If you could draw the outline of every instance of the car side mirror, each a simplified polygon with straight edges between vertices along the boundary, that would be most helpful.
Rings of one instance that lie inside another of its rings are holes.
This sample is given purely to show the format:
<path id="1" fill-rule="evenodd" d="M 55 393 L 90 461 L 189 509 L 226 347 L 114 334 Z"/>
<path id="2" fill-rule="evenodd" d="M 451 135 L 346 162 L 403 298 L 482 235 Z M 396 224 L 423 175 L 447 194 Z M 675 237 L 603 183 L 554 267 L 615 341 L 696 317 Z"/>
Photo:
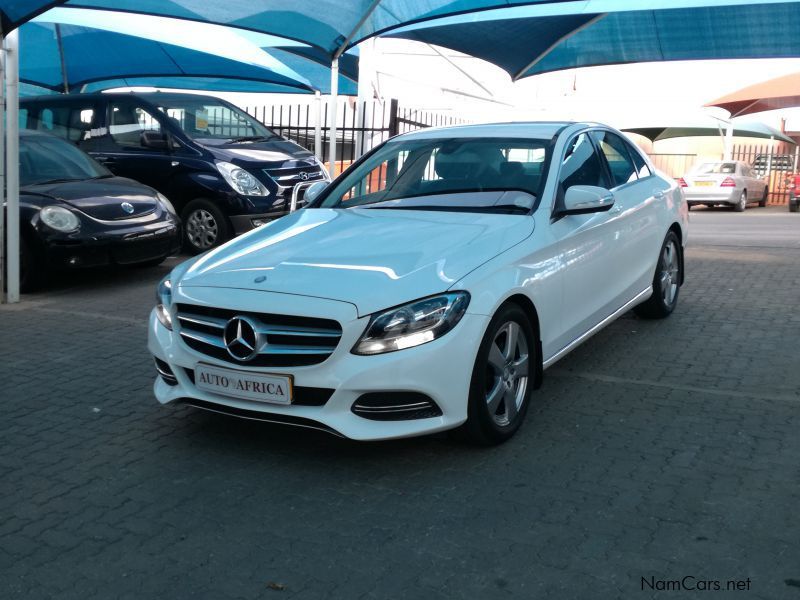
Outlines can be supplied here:
<path id="1" fill-rule="evenodd" d="M 161 132 L 153 131 L 144 131 L 141 133 L 140 142 L 141 146 L 148 148 L 155 149 L 166 150 L 169 146 L 167 136 Z"/>
<path id="2" fill-rule="evenodd" d="M 609 190 L 603 187 L 584 185 L 575 185 L 566 190 L 563 209 L 560 211 L 560 215 L 586 214 L 590 213 L 607 211 L 614 205 L 615 199 L 613 193 Z"/>
<path id="3" fill-rule="evenodd" d="M 327 182 L 318 181 L 311 184 L 306 190 L 304 196 L 304 200 L 306 204 L 310 203 L 317 198 L 320 194 L 327 186 Z"/>

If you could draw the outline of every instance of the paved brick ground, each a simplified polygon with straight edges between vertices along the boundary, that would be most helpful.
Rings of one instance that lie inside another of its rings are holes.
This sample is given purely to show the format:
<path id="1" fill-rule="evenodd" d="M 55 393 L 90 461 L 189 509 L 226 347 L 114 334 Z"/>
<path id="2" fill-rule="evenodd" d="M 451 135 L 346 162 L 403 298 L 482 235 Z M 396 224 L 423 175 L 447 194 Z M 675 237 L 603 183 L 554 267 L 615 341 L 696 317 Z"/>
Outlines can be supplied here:
<path id="1" fill-rule="evenodd" d="M 800 311 L 800 252 L 789 247 L 694 246 L 687 255 L 688 277 L 677 313 L 662 323 L 623 318 L 552 368 L 523 429 L 512 442 L 491 450 L 464 447 L 446 436 L 378 444 L 355 444 L 311 432 L 289 430 L 159 405 L 151 397 L 152 367 L 145 348 L 145 321 L 156 282 L 168 268 L 87 275 L 0 311 L 0 599 L 256 599 L 645 598 L 679 597 L 800 599 Z M 750 579 L 750 591 L 704 593 L 642 591 L 642 577 L 670 581 L 687 575 L 711 580 Z"/>

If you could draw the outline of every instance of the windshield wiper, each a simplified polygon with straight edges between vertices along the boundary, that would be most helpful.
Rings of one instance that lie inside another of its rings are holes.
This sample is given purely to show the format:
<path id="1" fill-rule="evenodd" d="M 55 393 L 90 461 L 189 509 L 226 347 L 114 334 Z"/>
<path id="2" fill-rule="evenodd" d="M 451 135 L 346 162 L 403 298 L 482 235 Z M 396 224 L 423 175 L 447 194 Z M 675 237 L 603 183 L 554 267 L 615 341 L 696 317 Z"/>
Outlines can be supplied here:
<path id="1" fill-rule="evenodd" d="M 231 138 L 230 141 L 232 143 L 249 142 L 258 141 L 268 141 L 274 139 L 280 139 L 280 136 L 274 134 L 270 135 L 244 136 L 237 138 Z"/>

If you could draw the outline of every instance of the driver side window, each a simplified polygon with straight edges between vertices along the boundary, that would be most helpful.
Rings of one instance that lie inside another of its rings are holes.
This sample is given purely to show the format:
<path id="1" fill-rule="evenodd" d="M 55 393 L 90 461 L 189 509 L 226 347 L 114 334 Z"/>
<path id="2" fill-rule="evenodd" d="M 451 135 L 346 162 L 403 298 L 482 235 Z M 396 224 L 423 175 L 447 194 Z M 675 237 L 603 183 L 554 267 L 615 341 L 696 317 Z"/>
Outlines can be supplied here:
<path id="1" fill-rule="evenodd" d="M 606 172 L 588 133 L 584 132 L 575 137 L 569 142 L 560 168 L 559 177 L 560 190 L 562 194 L 571 187 L 577 185 L 586 185 L 602 187 L 609 187 Z"/>
<path id="2" fill-rule="evenodd" d="M 161 125 L 157 118 L 145 109 L 130 102 L 111 102 L 110 107 L 110 123 L 109 132 L 114 141 L 120 146 L 128 148 L 143 148 L 142 141 L 142 133 L 148 131 L 161 133 Z"/>

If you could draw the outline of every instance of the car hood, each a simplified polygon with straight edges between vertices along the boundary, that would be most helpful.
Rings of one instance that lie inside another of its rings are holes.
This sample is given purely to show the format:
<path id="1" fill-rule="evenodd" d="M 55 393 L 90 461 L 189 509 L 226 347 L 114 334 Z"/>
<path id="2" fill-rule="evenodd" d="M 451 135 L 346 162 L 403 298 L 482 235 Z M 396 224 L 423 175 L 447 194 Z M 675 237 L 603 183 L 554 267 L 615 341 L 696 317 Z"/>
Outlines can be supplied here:
<path id="1" fill-rule="evenodd" d="M 213 154 L 216 159 L 225 161 L 244 166 L 248 166 L 252 163 L 258 163 L 279 164 L 288 161 L 307 161 L 311 164 L 315 164 L 312 153 L 291 141 L 287 140 L 274 140 L 265 142 L 217 143 L 199 142 Z"/>
<path id="2" fill-rule="evenodd" d="M 43 195 L 68 204 L 93 218 L 106 221 L 138 217 L 153 211 L 156 206 L 155 192 L 149 188 L 132 180 L 118 177 L 104 178 L 25 186 L 24 190 L 39 195 Z M 123 203 L 130 205 L 123 208 Z"/>
<path id="3" fill-rule="evenodd" d="M 249 289 L 332 299 L 354 304 L 362 315 L 446 290 L 475 268 L 530 236 L 534 227 L 534 218 L 520 215 L 410 210 L 347 209 L 306 209 L 279 219 L 202 256 L 187 269 L 177 283 L 181 287 L 199 286 Z"/>

